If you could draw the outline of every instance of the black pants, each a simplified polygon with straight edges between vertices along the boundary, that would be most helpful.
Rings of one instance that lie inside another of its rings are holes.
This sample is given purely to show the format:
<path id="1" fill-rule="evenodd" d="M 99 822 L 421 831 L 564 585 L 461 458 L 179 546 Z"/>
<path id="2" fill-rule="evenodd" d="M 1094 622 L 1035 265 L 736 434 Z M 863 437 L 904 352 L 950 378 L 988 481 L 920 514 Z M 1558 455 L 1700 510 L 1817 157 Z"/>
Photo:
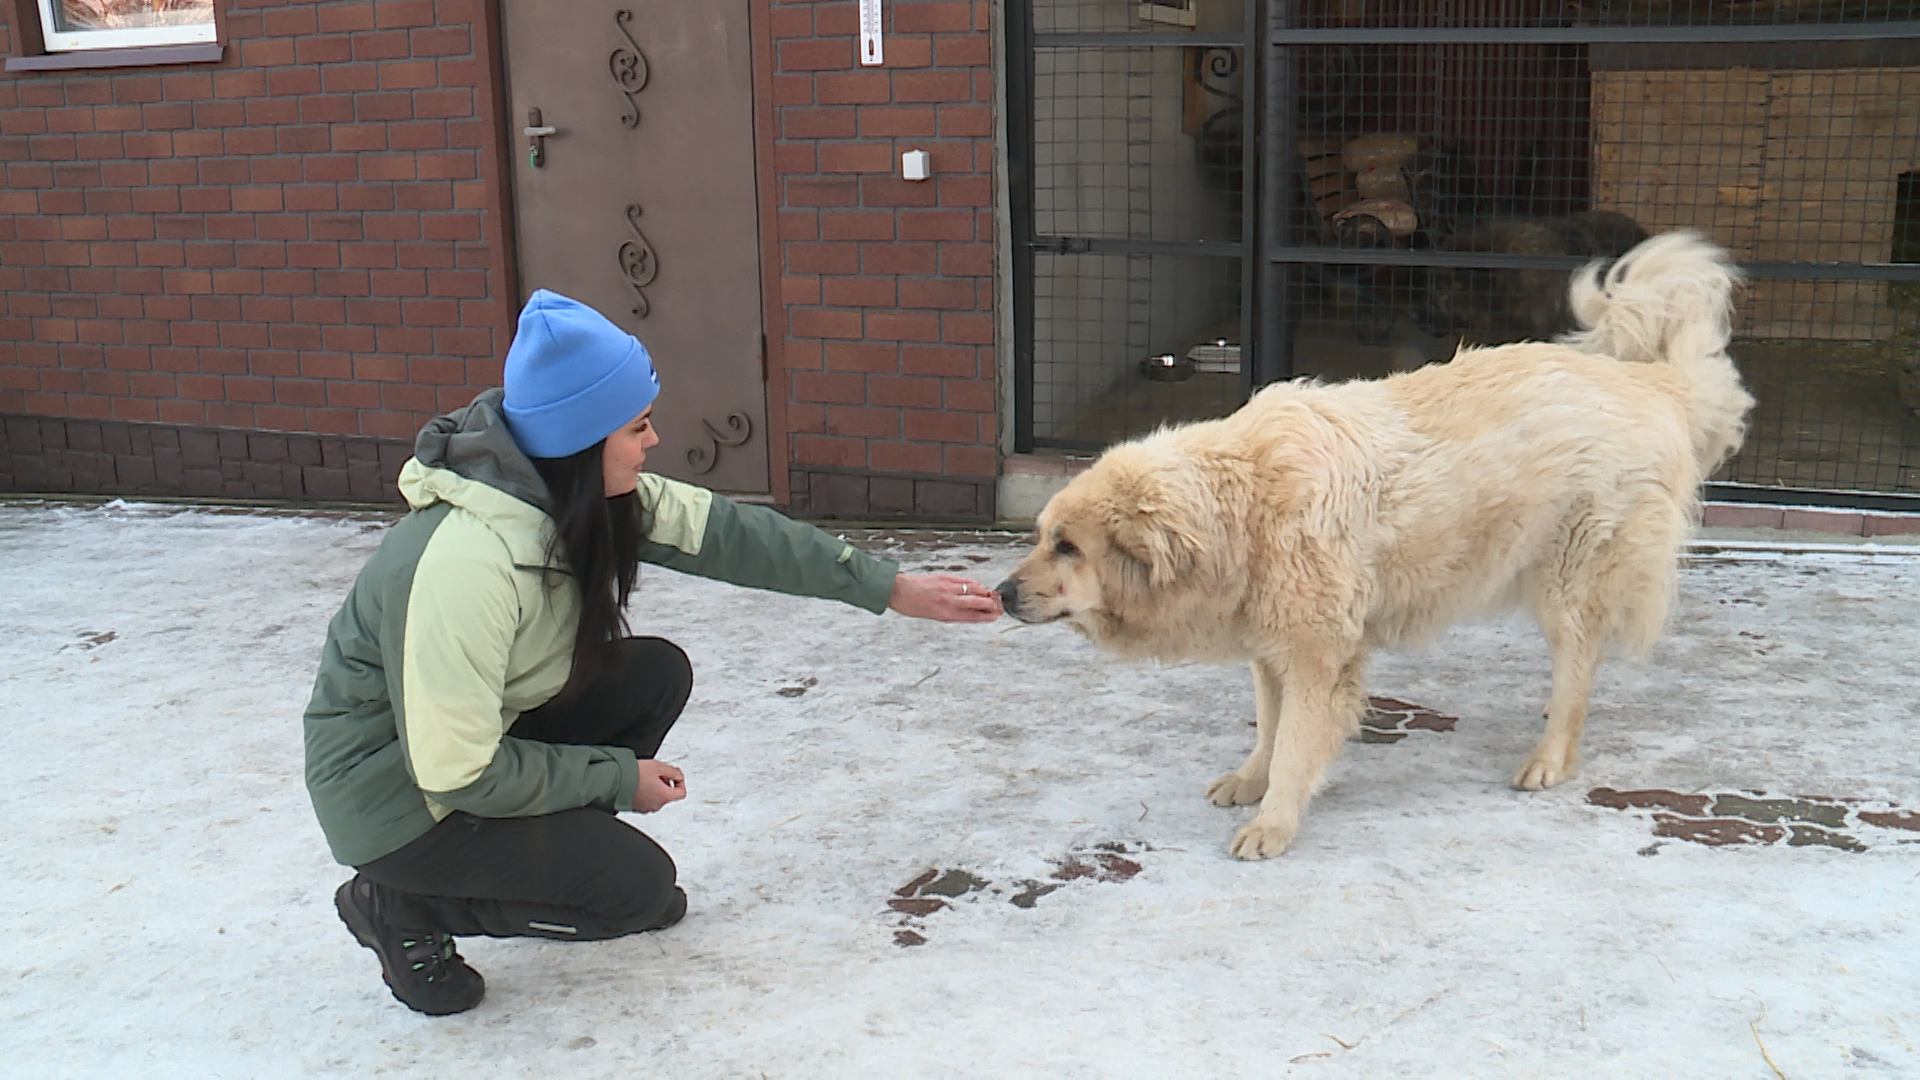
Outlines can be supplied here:
<path id="1" fill-rule="evenodd" d="M 459 935 L 530 936 L 569 940 L 600 940 L 672 924 L 685 912 L 685 896 L 676 886 L 676 867 L 665 851 L 649 837 L 606 811 L 584 808 L 535 817 L 483 818 L 456 811 L 405 847 L 356 869 L 382 889 L 381 900 L 394 927 Z M 659 638 L 629 638 L 620 643 L 617 664 L 568 703 L 546 705 L 521 715 L 509 732 L 515 737 L 553 743 L 631 747 L 640 759 L 652 759 L 686 703 L 693 683 L 690 663 L 678 646 Z"/>

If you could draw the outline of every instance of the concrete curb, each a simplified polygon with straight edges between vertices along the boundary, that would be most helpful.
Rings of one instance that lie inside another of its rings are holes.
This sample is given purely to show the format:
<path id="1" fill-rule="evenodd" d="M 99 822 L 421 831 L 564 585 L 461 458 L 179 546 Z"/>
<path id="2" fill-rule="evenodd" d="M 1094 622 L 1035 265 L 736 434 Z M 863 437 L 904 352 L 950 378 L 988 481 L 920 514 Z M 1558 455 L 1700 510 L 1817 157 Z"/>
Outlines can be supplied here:
<path id="1" fill-rule="evenodd" d="M 1906 513 L 1750 503 L 1710 502 L 1703 509 L 1703 527 L 1763 528 L 1790 531 L 1814 532 L 1863 537 L 1896 536 L 1920 536 L 1920 513 Z"/>

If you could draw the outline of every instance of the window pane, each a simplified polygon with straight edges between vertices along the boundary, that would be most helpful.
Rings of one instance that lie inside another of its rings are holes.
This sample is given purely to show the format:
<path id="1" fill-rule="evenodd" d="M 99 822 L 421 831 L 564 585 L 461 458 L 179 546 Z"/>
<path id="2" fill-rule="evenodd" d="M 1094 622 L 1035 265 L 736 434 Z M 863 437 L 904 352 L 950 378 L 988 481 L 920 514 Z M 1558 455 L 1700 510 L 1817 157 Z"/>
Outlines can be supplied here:
<path id="1" fill-rule="evenodd" d="M 214 20 L 213 0 L 56 0 L 56 24 L 59 32 L 122 30 L 131 30 L 211 24 Z"/>

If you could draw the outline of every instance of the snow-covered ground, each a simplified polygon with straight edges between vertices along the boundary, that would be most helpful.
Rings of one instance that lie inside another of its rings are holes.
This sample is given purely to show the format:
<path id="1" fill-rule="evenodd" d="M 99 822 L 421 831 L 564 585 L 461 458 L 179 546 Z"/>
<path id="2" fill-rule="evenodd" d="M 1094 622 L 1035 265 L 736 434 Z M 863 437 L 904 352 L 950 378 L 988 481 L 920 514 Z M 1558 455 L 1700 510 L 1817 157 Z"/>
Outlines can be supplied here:
<path id="1" fill-rule="evenodd" d="M 1425 652 L 1381 658 L 1371 687 L 1427 711 L 1348 746 L 1289 853 L 1263 864 L 1229 858 L 1226 841 L 1251 812 L 1206 805 L 1205 782 L 1236 764 L 1251 742 L 1251 682 L 1245 670 L 1120 664 L 1060 628 L 944 627 L 648 571 L 632 612 L 635 629 L 680 641 L 697 667 L 694 697 L 662 754 L 687 769 L 690 798 L 640 823 L 676 856 L 693 906 L 685 923 L 663 932 L 597 945 L 463 939 L 489 990 L 475 1012 L 433 1021 L 396 1004 L 331 909 L 338 881 L 301 786 L 300 719 L 325 624 L 380 534 L 383 520 L 121 506 L 0 506 L 0 1048 L 6 1076 L 419 1076 L 1764 1077 L 1920 1076 L 1920 830 L 1920 697 L 1920 558 L 1848 554 L 1701 560 L 1686 571 L 1673 632 L 1647 663 L 1603 668 L 1580 774 L 1550 793 L 1518 794 L 1505 781 L 1537 736 L 1549 678 L 1543 645 L 1517 620 L 1459 629 Z M 1005 540 L 904 535 L 876 539 L 912 567 L 963 567 L 992 584 L 1020 553 Z"/>

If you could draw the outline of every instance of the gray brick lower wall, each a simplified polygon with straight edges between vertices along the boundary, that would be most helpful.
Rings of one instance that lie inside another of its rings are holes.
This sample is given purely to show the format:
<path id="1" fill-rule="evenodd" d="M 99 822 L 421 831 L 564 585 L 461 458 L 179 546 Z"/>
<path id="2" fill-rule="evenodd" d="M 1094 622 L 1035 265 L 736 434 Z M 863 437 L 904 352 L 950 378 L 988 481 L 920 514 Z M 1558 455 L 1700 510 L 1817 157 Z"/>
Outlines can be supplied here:
<path id="1" fill-rule="evenodd" d="M 303 503 L 398 503 L 395 479 L 413 449 L 408 441 L 0 414 L 0 494 L 157 497 Z M 849 520 L 991 524 L 995 519 L 996 479 L 802 466 L 791 470 L 792 494 L 788 509 L 800 517 Z"/>
<path id="2" fill-rule="evenodd" d="M 412 451 L 410 442 L 367 438 L 209 428 L 130 422 L 0 414 L 0 493 L 102 495 L 283 501 L 307 503 L 344 502 L 377 503 L 399 501 L 394 480 Z"/>
<path id="3" fill-rule="evenodd" d="M 796 466 L 790 469 L 790 511 L 797 516 L 826 519 L 991 524 L 995 521 L 996 477 L 957 477 L 928 474 L 897 473 L 818 466 Z"/>

